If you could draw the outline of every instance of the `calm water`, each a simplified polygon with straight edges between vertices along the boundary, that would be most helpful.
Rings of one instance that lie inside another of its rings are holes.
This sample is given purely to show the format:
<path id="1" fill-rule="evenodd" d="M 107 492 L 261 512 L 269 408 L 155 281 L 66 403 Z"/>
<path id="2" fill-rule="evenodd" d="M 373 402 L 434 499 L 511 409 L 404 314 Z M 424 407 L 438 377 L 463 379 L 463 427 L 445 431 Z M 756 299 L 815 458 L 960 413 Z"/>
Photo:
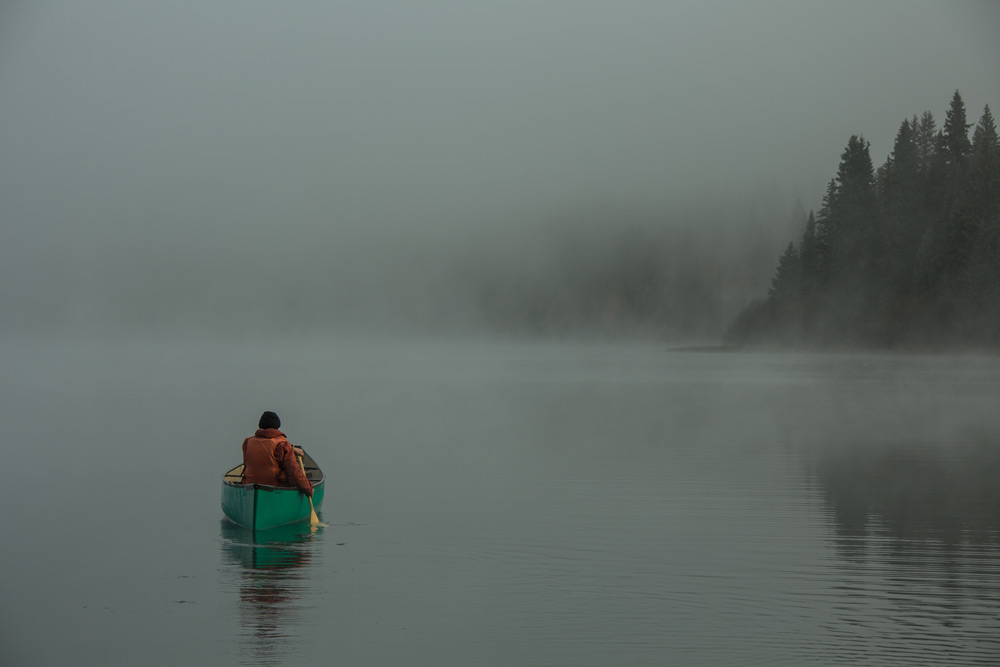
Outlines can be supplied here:
<path id="1" fill-rule="evenodd" d="M 991 356 L 813 355 L 683 353 L 633 345 L 324 343 L 298 341 L 293 344 L 8 344 L 3 348 L 0 405 L 4 419 L 6 472 L 0 495 L 6 526 L 0 558 L 0 664 L 6 665 L 790 665 L 995 665 L 1000 663 L 1000 358 Z M 220 518 L 220 475 L 239 460 L 239 447 L 263 409 L 276 409 L 291 440 L 309 450 L 329 476 L 323 530 L 249 534 Z"/>

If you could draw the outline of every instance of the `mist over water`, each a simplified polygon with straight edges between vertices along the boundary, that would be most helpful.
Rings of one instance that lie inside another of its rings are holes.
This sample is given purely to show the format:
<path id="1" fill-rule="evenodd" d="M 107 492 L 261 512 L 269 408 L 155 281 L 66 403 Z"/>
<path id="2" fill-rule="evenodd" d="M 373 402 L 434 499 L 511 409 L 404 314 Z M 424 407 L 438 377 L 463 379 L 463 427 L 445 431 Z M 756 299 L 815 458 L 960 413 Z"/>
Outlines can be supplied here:
<path id="1" fill-rule="evenodd" d="M 9 545 L 1 556 L 0 609 L 4 661 L 13 664 L 107 664 L 107 645 L 150 665 L 209 661 L 215 664 L 583 664 L 795 664 L 967 665 L 996 663 L 1000 612 L 1000 540 L 997 497 L 1000 375 L 996 357 L 678 353 L 653 345 L 466 342 L 330 342 L 319 344 L 6 346 L 3 402 L 16 457 L 45 476 L 12 475 L 0 493 L 8 514 Z M 328 474 L 323 531 L 310 537 L 307 528 L 254 536 L 222 520 L 218 497 L 222 473 L 239 460 L 239 442 L 254 428 L 259 409 L 276 409 L 292 442 L 306 447 Z M 52 627 L 60 627 L 60 641 L 37 650 Z"/>
<path id="2" fill-rule="evenodd" d="M 0 559 L 0 665 L 804 665 L 993 665 L 1000 661 L 1000 416 L 1000 359 L 990 354 L 939 355 L 678 351 L 671 346 L 714 345 L 737 312 L 768 289 L 777 257 L 819 202 L 847 137 L 864 132 L 880 165 L 901 118 L 941 106 L 958 87 L 972 113 L 1000 100 L 995 4 L 896 1 L 865 4 L 627 2 L 379 3 L 27 2 L 0 5 L 0 394 L 8 467 L 0 495 L 6 521 Z M 276 410 L 291 441 L 307 449 L 328 476 L 323 528 L 250 533 L 221 518 L 219 486 L 263 410 Z"/>

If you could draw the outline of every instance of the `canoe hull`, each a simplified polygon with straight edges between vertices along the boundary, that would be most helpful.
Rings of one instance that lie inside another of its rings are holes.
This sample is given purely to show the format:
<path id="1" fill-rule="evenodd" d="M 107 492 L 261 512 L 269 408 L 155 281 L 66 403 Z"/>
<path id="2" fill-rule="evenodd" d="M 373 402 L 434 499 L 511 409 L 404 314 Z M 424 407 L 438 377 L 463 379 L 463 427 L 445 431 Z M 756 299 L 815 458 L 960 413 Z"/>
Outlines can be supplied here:
<path id="1" fill-rule="evenodd" d="M 257 484 L 241 484 L 242 464 L 225 473 L 223 480 L 221 502 L 224 515 L 238 525 L 255 530 L 267 529 L 303 521 L 309 521 L 311 516 L 310 500 L 296 488 L 277 487 Z M 325 478 L 313 460 L 306 453 L 305 462 L 307 477 L 313 485 L 313 506 L 317 512 L 321 509 L 325 492 Z"/>
<path id="2" fill-rule="evenodd" d="M 224 515 L 238 525 L 257 530 L 271 528 L 301 521 L 309 521 L 311 513 L 308 497 L 295 488 L 283 488 L 253 484 L 244 485 L 224 482 L 222 492 L 222 507 Z M 313 505 L 318 512 L 321 508 L 326 484 L 321 482 L 314 487 L 313 496 Z"/>

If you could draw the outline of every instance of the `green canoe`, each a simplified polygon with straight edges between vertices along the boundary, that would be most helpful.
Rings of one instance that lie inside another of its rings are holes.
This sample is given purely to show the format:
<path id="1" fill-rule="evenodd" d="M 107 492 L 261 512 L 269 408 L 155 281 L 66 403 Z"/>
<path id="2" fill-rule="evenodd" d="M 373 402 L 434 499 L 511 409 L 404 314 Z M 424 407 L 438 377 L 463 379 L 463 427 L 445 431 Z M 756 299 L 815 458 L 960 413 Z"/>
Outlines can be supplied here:
<path id="1" fill-rule="evenodd" d="M 301 521 L 309 521 L 311 514 L 309 499 L 296 488 L 279 487 L 257 484 L 242 484 L 244 464 L 240 464 L 224 474 L 221 502 L 224 515 L 238 525 L 255 530 L 266 529 Z M 325 477 L 315 461 L 306 453 L 303 458 L 306 476 L 313 486 L 313 505 L 318 512 L 321 508 L 325 489 Z"/>

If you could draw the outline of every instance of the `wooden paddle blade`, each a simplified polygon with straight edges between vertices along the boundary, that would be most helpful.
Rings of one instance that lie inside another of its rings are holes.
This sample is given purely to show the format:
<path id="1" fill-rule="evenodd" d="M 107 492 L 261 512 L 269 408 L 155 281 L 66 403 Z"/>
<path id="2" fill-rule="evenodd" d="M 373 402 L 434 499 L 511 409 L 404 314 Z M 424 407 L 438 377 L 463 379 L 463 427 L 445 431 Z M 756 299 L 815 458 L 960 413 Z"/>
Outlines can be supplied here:
<path id="1" fill-rule="evenodd" d="M 320 522 L 317 514 L 315 510 L 311 496 L 309 496 L 309 502 L 311 511 L 310 522 L 313 528 L 324 525 Z M 297 456 L 301 468 L 305 474 L 305 470 L 303 460 L 301 456 Z"/>

